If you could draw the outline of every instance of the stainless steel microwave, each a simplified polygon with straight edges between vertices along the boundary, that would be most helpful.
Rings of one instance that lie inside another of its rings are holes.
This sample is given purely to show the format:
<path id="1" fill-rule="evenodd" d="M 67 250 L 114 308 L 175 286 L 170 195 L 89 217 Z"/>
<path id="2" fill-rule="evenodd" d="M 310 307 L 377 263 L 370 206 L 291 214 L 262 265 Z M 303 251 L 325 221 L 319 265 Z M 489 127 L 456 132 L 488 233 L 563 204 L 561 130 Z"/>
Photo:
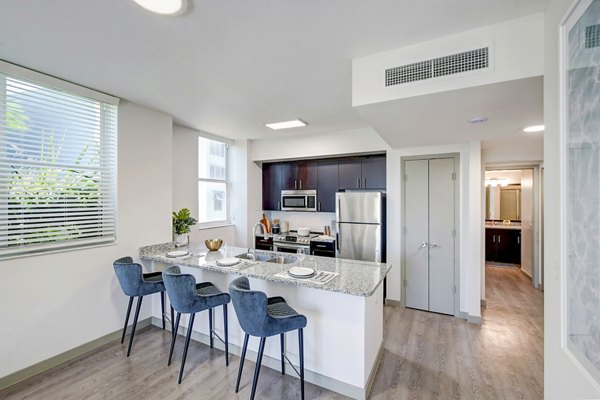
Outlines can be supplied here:
<path id="1" fill-rule="evenodd" d="M 281 190 L 281 210 L 288 211 L 317 211 L 317 190 Z"/>

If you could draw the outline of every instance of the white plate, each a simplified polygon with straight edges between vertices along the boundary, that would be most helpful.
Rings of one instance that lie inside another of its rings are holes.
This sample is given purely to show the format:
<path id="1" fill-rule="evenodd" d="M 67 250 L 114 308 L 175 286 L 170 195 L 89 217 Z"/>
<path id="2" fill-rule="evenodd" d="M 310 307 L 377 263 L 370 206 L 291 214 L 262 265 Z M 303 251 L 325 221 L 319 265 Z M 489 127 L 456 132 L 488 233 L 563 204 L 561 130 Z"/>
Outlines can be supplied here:
<path id="1" fill-rule="evenodd" d="M 168 257 L 173 258 L 185 256 L 189 254 L 189 252 L 185 250 L 178 250 L 174 251 L 171 251 L 166 254 L 167 256 Z"/>
<path id="2" fill-rule="evenodd" d="M 216 264 L 222 266 L 232 266 L 237 264 L 241 262 L 241 261 L 239 258 L 235 257 L 231 258 L 226 258 L 220 259 L 216 261 Z"/>
<path id="3" fill-rule="evenodd" d="M 306 278 L 314 276 L 316 272 L 313 268 L 299 267 L 292 267 L 288 272 L 289 275 L 294 277 L 301 278 Z"/>

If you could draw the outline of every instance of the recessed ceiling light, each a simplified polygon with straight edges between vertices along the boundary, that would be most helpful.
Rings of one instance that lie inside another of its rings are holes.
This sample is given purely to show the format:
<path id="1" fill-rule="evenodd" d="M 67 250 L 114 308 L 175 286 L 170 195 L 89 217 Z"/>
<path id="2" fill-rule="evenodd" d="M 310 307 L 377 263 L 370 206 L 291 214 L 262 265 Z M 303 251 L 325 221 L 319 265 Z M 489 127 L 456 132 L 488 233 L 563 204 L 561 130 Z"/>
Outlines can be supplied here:
<path id="1" fill-rule="evenodd" d="M 187 4 L 187 0 L 134 0 L 137 4 L 146 9 L 152 12 L 163 15 L 174 15 L 181 14 L 185 11 Z"/>
<path id="2" fill-rule="evenodd" d="M 487 121 L 488 119 L 487 117 L 479 116 L 478 117 L 474 117 L 468 120 L 468 122 L 472 124 L 483 123 Z"/>
<path id="3" fill-rule="evenodd" d="M 293 120 L 280 122 L 270 123 L 266 123 L 265 126 L 275 130 L 292 128 L 305 126 L 309 124 L 299 119 L 295 119 Z"/>
<path id="4" fill-rule="evenodd" d="M 533 125 L 535 126 L 530 126 L 523 129 L 524 132 L 529 132 L 527 133 L 535 132 L 539 132 L 544 131 L 545 127 L 544 125 Z"/>

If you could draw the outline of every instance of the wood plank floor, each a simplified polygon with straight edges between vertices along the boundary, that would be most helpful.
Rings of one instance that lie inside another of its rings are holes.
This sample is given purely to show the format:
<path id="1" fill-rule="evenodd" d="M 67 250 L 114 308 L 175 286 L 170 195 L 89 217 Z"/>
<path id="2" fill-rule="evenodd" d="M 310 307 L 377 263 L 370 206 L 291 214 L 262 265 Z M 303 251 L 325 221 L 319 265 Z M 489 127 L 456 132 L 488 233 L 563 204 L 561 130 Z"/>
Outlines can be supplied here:
<path id="1" fill-rule="evenodd" d="M 471 324 L 453 317 L 397 307 L 385 307 L 384 349 L 380 366 L 369 398 L 374 399 L 541 399 L 543 395 L 543 297 L 517 269 L 487 267 L 487 307 L 484 311 L 482 325 Z M 125 358 L 126 347 L 117 341 L 13 386 L 0 392 L 0 399 L 41 399 L 45 400 L 92 399 L 248 399 L 254 367 L 252 362 L 246 362 L 240 393 L 234 393 L 239 357 L 231 356 L 229 368 L 224 367 L 224 353 L 194 341 L 190 346 L 184 379 L 181 385 L 176 384 L 183 339 L 178 342 L 174 364 L 166 368 L 170 335 L 153 326 L 138 333 L 132 357 Z M 299 380 L 268 368 L 262 367 L 256 399 L 299 399 Z M 306 399 L 344 399 L 346 397 L 307 383 Z"/>

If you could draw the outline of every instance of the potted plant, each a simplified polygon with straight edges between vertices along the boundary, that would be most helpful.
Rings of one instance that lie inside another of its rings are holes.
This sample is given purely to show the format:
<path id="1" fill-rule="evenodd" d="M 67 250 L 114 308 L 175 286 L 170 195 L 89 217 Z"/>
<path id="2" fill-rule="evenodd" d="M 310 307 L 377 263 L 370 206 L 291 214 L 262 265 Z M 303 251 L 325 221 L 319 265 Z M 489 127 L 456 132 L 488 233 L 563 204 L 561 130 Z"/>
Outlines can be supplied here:
<path id="1" fill-rule="evenodd" d="M 188 243 L 189 239 L 188 235 L 190 231 L 190 227 L 196 224 L 197 222 L 196 218 L 191 217 L 189 209 L 184 208 L 176 212 L 172 212 L 172 220 L 174 240 L 176 247 L 184 246 Z"/>

